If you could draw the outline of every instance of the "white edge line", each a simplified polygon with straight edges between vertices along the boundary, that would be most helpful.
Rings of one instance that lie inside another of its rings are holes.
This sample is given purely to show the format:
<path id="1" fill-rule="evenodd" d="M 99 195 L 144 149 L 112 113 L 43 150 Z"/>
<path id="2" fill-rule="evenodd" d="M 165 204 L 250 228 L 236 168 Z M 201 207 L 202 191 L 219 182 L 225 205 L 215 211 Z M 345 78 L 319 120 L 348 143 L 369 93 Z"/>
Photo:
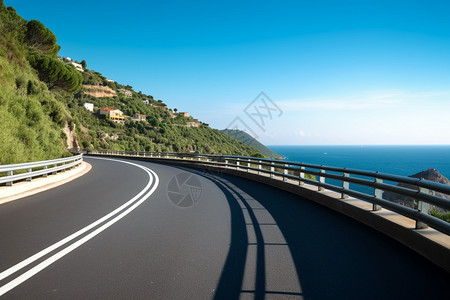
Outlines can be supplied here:
<path id="1" fill-rule="evenodd" d="M 147 168 L 140 165 L 129 162 L 118 160 L 106 158 L 94 158 L 99 159 L 115 161 L 132 165 L 136 166 L 144 170 L 148 174 L 150 179 L 148 184 L 146 185 L 144 189 L 131 199 L 110 213 L 80 230 L 63 239 L 28 258 L 17 264 L 0 273 L 0 281 L 23 268 L 33 262 L 58 248 L 74 239 L 87 231 L 88 231 L 123 210 L 130 205 L 143 194 L 146 192 L 153 182 L 153 177 L 151 176 L 153 173 L 158 182 L 155 186 L 157 186 L 159 182 L 157 175 L 151 170 Z"/>
<path id="2" fill-rule="evenodd" d="M 136 208 L 148 198 L 157 188 L 159 183 L 159 179 L 155 172 L 150 170 L 155 177 L 155 184 L 149 192 L 140 200 L 123 212 L 114 218 L 86 236 L 72 244 L 61 250 L 52 256 L 37 265 L 31 269 L 0 288 L 0 296 L 1 296 L 10 290 L 19 285 L 36 274 L 61 258 L 72 251 L 88 241 L 115 223 L 124 217 Z"/>

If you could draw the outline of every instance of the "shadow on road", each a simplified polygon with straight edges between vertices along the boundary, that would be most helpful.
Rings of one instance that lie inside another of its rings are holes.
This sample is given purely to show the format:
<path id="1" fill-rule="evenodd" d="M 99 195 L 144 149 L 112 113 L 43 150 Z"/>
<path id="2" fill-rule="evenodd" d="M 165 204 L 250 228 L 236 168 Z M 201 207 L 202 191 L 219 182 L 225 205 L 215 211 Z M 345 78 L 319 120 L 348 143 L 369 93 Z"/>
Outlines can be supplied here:
<path id="1" fill-rule="evenodd" d="M 214 181 L 225 195 L 230 207 L 232 228 L 230 248 L 215 295 L 215 299 L 263 299 L 269 296 L 277 298 L 302 299 L 441 299 L 447 292 L 450 275 L 421 256 L 386 236 L 360 223 L 329 209 L 297 196 L 259 183 L 233 176 L 184 168 L 179 167 Z"/>
<path id="2" fill-rule="evenodd" d="M 231 214 L 231 239 L 229 251 L 216 291 L 215 298 L 218 299 L 238 299 L 241 291 L 241 288 L 244 275 L 244 268 L 247 256 L 248 238 L 245 221 L 242 209 L 231 193 L 222 184 L 218 184 L 218 186 L 225 195 L 229 205 Z"/>

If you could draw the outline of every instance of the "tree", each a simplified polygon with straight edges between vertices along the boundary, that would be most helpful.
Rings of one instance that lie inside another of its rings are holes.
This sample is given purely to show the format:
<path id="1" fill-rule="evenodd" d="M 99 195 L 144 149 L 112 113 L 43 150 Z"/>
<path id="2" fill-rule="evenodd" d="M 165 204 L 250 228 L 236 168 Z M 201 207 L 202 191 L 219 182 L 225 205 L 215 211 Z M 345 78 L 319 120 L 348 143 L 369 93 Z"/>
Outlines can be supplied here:
<path id="1" fill-rule="evenodd" d="M 174 112 L 177 113 L 178 109 L 176 108 L 174 108 Z"/>
<path id="2" fill-rule="evenodd" d="M 32 20 L 27 23 L 27 27 L 26 36 L 28 45 L 36 49 L 42 53 L 47 54 L 52 56 L 56 56 L 60 49 L 60 46 L 56 44 L 57 40 L 55 35 L 47 28 L 40 22 L 36 20 Z"/>
<path id="3" fill-rule="evenodd" d="M 84 59 L 83 61 L 82 59 L 81 64 L 84 70 L 85 68 L 86 70 L 87 64 L 85 60 Z"/>
<path id="4" fill-rule="evenodd" d="M 16 11 L 13 7 L 6 7 L 2 1 L 0 5 L 0 31 L 2 36 L 5 36 L 6 33 L 16 35 L 20 34 L 20 36 L 25 33 L 23 31 L 27 21 L 18 15 Z"/>
<path id="5" fill-rule="evenodd" d="M 38 71 L 38 76 L 41 81 L 45 82 L 50 90 L 56 88 L 61 88 L 69 92 L 75 93 L 81 89 L 81 85 L 83 81 L 83 77 L 73 66 L 65 64 L 62 62 L 47 55 L 43 55 L 36 52 L 30 54 L 29 61 L 31 66 Z"/>

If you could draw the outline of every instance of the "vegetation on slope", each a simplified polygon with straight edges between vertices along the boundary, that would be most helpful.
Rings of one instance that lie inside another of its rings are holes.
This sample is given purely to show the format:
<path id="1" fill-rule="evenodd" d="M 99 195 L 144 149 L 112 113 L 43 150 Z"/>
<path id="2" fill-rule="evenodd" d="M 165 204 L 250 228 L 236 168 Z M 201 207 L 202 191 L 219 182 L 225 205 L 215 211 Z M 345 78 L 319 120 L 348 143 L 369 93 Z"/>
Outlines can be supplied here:
<path id="1" fill-rule="evenodd" d="M 34 48 L 26 44 L 27 22 L 17 15 L 14 9 L 5 7 L 1 1 L 0 9 L 0 61 L 0 164 L 5 164 L 17 162 L 23 162 L 64 156 L 65 152 L 61 138 L 60 126 L 70 115 L 61 103 L 59 103 L 49 91 L 45 83 L 41 82 L 36 73 L 27 60 L 28 55 Z"/>
<path id="2" fill-rule="evenodd" d="M 84 148 L 112 149 L 138 151 L 161 151 L 194 152 L 218 154 L 250 155 L 260 153 L 255 148 L 245 145 L 210 127 L 190 117 L 186 117 L 168 109 L 162 100 L 154 100 L 152 96 L 134 91 L 132 87 L 108 80 L 98 72 L 88 70 L 86 61 L 80 62 L 85 72 L 80 72 L 57 55 L 60 48 L 54 34 L 40 22 L 35 20 L 27 21 L 20 17 L 12 7 L 7 7 L 0 1 L 0 164 L 6 164 L 55 158 L 68 155 L 66 137 L 62 130 L 65 127 L 76 132 L 77 145 Z M 86 102 L 94 103 L 96 110 L 105 107 L 120 109 L 127 117 L 137 113 L 147 115 L 147 121 L 135 122 L 128 119 L 124 124 L 117 124 L 95 113 L 88 112 L 82 105 Z M 107 86 L 116 92 L 117 96 L 101 98 L 96 98 L 83 93 L 82 85 Z M 125 89 L 132 93 L 128 96 L 118 90 Z M 143 104 L 145 99 L 150 104 Z"/>
<path id="3" fill-rule="evenodd" d="M 250 155 L 258 152 L 258 150 L 238 142 L 217 130 L 213 129 L 191 117 L 186 117 L 167 108 L 161 100 L 156 101 L 150 96 L 132 91 L 133 95 L 128 97 L 121 93 L 114 97 L 97 98 L 80 93 L 68 103 L 76 124 L 77 132 L 82 148 L 108 149 L 117 150 L 144 151 L 180 152 L 191 152 L 221 154 Z M 134 114 L 143 114 L 147 116 L 147 120 L 143 122 L 138 122 L 127 119 L 124 124 L 115 123 L 101 116 L 97 113 L 91 113 L 81 105 L 86 102 L 94 103 L 94 111 L 105 107 L 120 109 L 125 115 L 130 116 Z M 111 84 L 114 89 L 125 88 L 124 86 Z M 148 100 L 150 104 L 145 104 L 143 100 Z M 197 127 L 191 125 L 196 123 Z"/>
<path id="4" fill-rule="evenodd" d="M 233 129 L 225 129 L 220 131 L 235 139 L 243 143 L 256 148 L 264 157 L 274 159 L 280 159 L 284 158 L 280 155 L 274 152 L 247 133 L 241 130 Z"/>

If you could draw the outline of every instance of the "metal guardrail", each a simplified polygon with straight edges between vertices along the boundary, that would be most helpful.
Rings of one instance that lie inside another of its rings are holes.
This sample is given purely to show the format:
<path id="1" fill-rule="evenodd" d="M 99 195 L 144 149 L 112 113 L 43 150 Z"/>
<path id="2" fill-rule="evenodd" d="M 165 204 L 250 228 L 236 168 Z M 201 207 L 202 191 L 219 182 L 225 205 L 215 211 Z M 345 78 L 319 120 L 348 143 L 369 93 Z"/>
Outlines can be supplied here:
<path id="1" fill-rule="evenodd" d="M 6 176 L 0 176 L 0 184 L 6 183 L 7 186 L 11 186 L 13 182 L 25 179 L 31 181 L 33 177 L 42 176 L 46 176 L 49 174 L 55 174 L 60 171 L 72 168 L 82 163 L 83 159 L 82 154 L 70 157 L 58 159 L 34 162 L 18 164 L 0 165 L 0 174 L 6 174 Z M 27 172 L 14 175 L 14 171 L 25 170 Z"/>
<path id="2" fill-rule="evenodd" d="M 299 185 L 308 184 L 316 186 L 320 192 L 326 189 L 340 193 L 343 200 L 349 196 L 372 203 L 374 212 L 384 208 L 415 220 L 417 229 L 431 227 L 450 236 L 450 223 L 444 221 L 429 214 L 429 210 L 434 207 L 446 211 L 450 211 L 450 186 L 426 180 L 378 172 L 294 162 L 248 157 L 193 154 L 144 152 L 101 150 L 82 150 L 87 154 L 116 155 L 146 157 L 153 158 L 197 161 L 201 164 L 233 168 L 267 175 L 275 179 L 282 180 L 295 180 Z M 409 207 L 383 198 L 385 191 L 411 200 L 413 205 Z M 368 187 L 371 191 L 370 193 L 352 188 L 351 184 L 359 186 Z M 331 180 L 338 184 L 327 182 Z"/>

